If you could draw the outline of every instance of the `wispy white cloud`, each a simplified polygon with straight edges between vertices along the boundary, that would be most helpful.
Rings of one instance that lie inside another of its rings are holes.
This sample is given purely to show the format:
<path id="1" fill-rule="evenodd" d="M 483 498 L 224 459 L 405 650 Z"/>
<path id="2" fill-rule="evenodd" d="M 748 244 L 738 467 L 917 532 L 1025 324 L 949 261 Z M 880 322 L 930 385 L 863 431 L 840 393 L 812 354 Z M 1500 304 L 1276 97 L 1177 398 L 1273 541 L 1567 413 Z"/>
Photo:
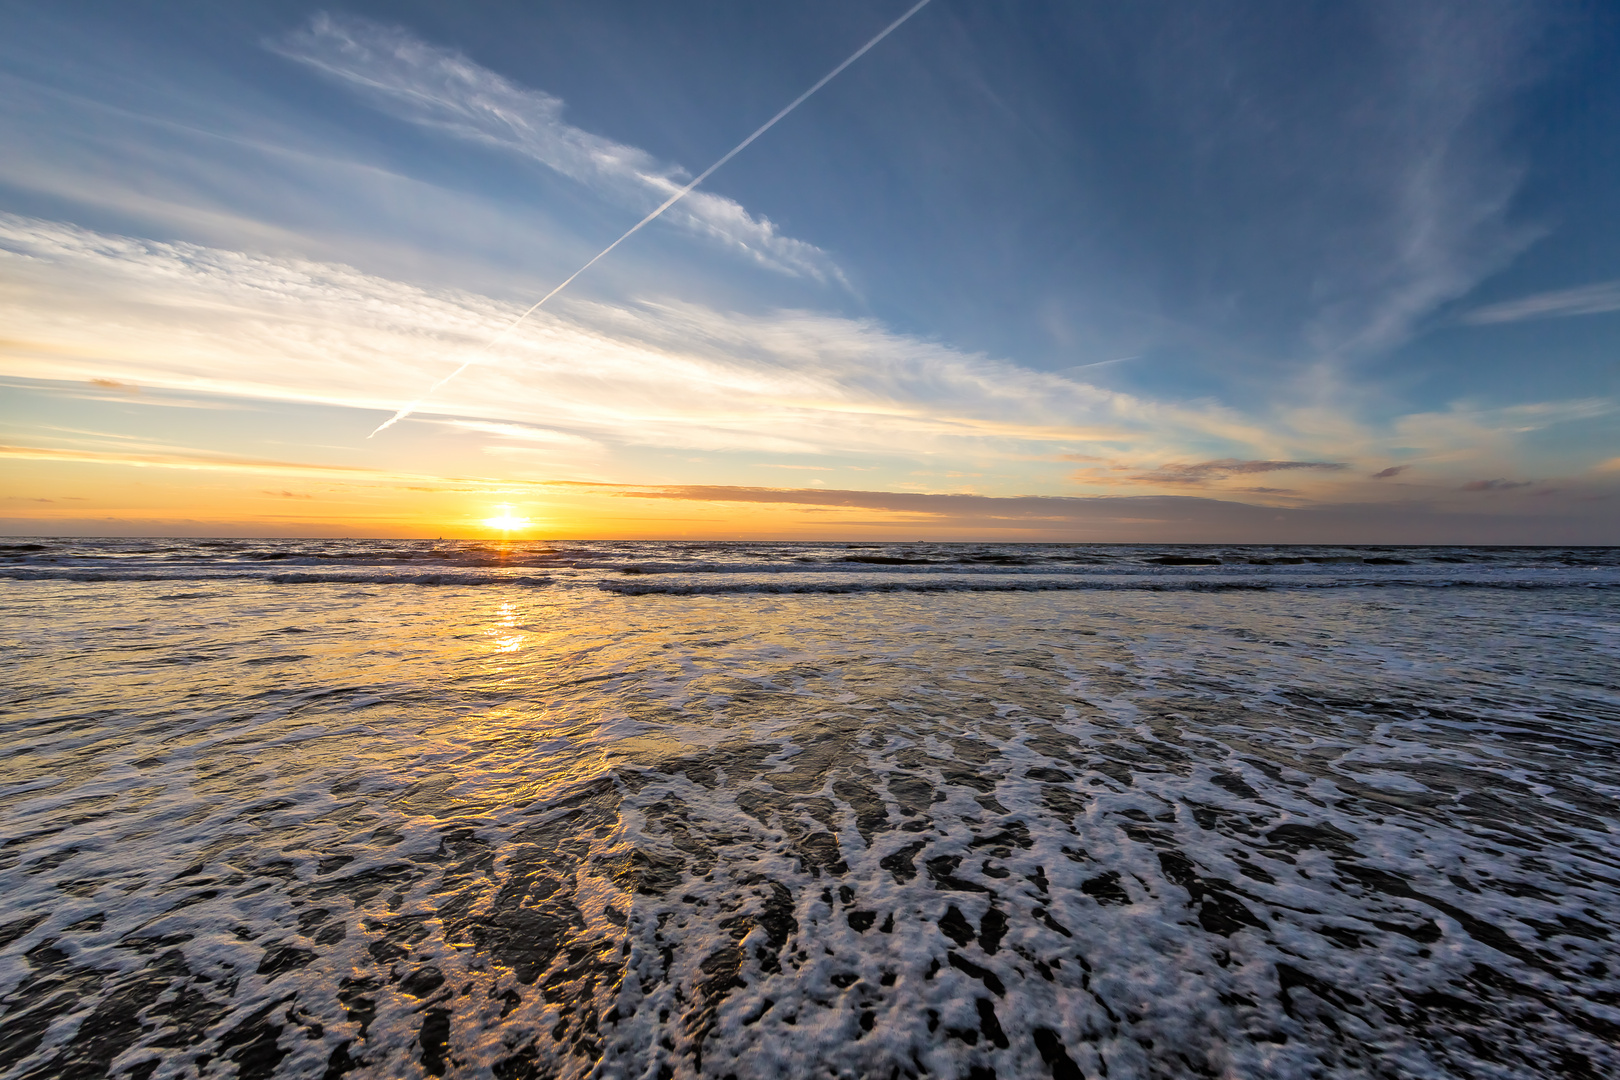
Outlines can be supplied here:
<path id="1" fill-rule="evenodd" d="M 271 44 L 275 50 L 358 89 L 380 107 L 405 120 L 525 156 L 590 187 L 601 196 L 643 214 L 679 191 L 690 177 L 681 167 L 659 161 L 647 152 L 570 125 L 563 119 L 564 101 L 543 91 L 523 87 L 455 52 L 425 43 L 403 30 L 350 16 L 320 14 L 303 30 Z M 768 218 L 753 215 L 733 199 L 695 190 L 663 218 L 777 271 L 843 283 L 843 274 L 827 253 L 814 245 L 782 234 Z"/>
<path id="2" fill-rule="evenodd" d="M 1103 388 L 894 332 L 875 322 L 804 311 L 740 314 L 687 303 L 574 301 L 539 314 L 457 384 L 417 431 L 459 431 L 503 459 L 542 458 L 546 468 L 612 476 L 614 455 L 643 449 L 817 456 L 816 465 L 851 459 L 926 460 L 943 472 L 966 462 L 1000 461 L 1012 475 L 1000 488 L 1050 490 L 1061 481 L 1049 464 L 1065 457 L 1092 462 L 1079 484 L 1147 486 L 1168 479 L 1217 485 L 1281 471 L 1308 499 L 1356 483 L 1391 459 L 1423 463 L 1422 481 L 1448 491 L 1479 475 L 1561 475 L 1558 466 L 1523 461 L 1522 440 L 1529 433 L 1614 412 L 1607 399 L 1527 404 L 1501 409 L 1455 408 L 1381 422 L 1258 401 L 1244 411 L 1210 402 L 1168 403 Z M 426 385 L 511 320 L 515 306 L 472 293 L 411 285 L 336 264 L 102 234 L 60 223 L 0 215 L 0 377 L 84 381 L 84 391 L 124 399 L 92 378 L 141 385 L 145 401 L 179 392 L 393 411 L 400 387 Z M 354 446 L 371 424 L 356 416 Z"/>
<path id="3" fill-rule="evenodd" d="M 360 480 L 401 479 L 401 475 L 375 469 L 246 458 L 194 451 L 182 453 L 100 452 L 91 450 L 5 445 L 0 445 L 0 458 L 52 462 L 68 462 L 142 468 L 157 468 L 196 471 L 280 475 L 307 475 L 312 477 L 356 479 Z"/>
<path id="4" fill-rule="evenodd" d="M 1567 423 L 1576 423 L 1614 414 L 1620 404 L 1609 398 L 1591 397 L 1551 402 L 1531 402 L 1499 407 L 1481 407 L 1458 403 L 1443 411 L 1412 413 L 1401 417 L 1391 425 L 1391 435 L 1398 446 L 1422 449 L 1427 461 L 1443 461 L 1487 454 L 1506 460 L 1522 437 Z"/>
<path id="5" fill-rule="evenodd" d="M 474 420 L 450 419 L 437 422 L 455 430 L 494 436 L 500 439 L 520 443 L 538 444 L 557 447 L 601 449 L 600 444 L 592 440 L 567 432 L 518 424 Z"/>
<path id="6" fill-rule="evenodd" d="M 1579 287 L 1541 293 L 1474 309 L 1463 316 L 1462 322 L 1479 325 L 1503 323 L 1539 319 L 1598 314 L 1620 311 L 1620 281 L 1607 281 Z"/>
<path id="7" fill-rule="evenodd" d="M 612 444 L 787 453 L 938 453 L 969 445 L 1008 453 L 1022 446 L 1155 441 L 1154 431 L 1175 431 L 1178 447 L 1190 432 L 1215 441 L 1256 438 L 1261 430 L 1219 407 L 1174 408 L 891 332 L 875 323 L 795 310 L 745 316 L 690 304 L 615 305 L 575 301 L 539 315 L 484 359 L 435 408 L 438 416 L 551 430 Z M 512 319 L 514 306 L 474 294 L 413 286 L 334 264 L 100 234 L 69 225 L 0 215 L 0 272 L 27 301 L 0 308 L 0 334 L 9 340 L 6 373 L 33 378 L 107 378 L 163 388 L 393 410 L 398 387 L 426 384 Z M 485 432 L 509 440 L 513 429 Z"/>
<path id="8" fill-rule="evenodd" d="M 1482 19 L 1473 4 L 1382 5 L 1378 24 L 1386 65 L 1366 78 L 1358 96 L 1341 103 L 1351 117 L 1380 116 L 1360 150 L 1324 159 L 1349 178 L 1344 186 L 1345 204 L 1374 207 L 1372 217 L 1355 220 L 1318 276 L 1319 308 L 1307 332 L 1310 343 L 1327 356 L 1382 349 L 1401 344 L 1434 309 L 1463 295 L 1504 266 L 1542 234 L 1540 226 L 1512 220 L 1508 210 L 1525 171 L 1498 141 L 1499 125 L 1485 123 L 1536 71 L 1526 52 L 1540 31 L 1533 9 L 1502 5 Z"/>

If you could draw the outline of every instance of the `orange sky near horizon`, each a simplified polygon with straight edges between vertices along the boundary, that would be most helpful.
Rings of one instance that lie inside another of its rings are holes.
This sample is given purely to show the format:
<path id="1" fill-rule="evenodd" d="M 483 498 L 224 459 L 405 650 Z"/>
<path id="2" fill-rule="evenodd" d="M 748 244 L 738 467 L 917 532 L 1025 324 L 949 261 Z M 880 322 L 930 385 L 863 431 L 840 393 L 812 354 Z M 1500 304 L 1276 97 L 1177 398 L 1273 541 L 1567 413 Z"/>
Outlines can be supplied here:
<path id="1" fill-rule="evenodd" d="M 916 539 L 921 528 L 935 534 L 938 523 L 915 514 L 890 514 L 890 520 L 875 520 L 873 510 L 637 499 L 610 488 L 401 476 L 322 475 L 313 470 L 287 471 L 180 467 L 157 465 L 14 459 L 6 463 L 5 531 L 14 535 L 164 535 L 434 537 L 470 538 L 785 539 L 855 536 L 888 539 Z M 489 519 L 508 513 L 529 523 L 511 531 L 490 526 Z"/>
<path id="2" fill-rule="evenodd" d="M 511 539 L 611 539 L 1242 543 L 1593 543 L 1578 524 L 1561 532 L 1556 519 L 1448 513 L 1423 519 L 1406 506 L 1393 522 L 1366 504 L 1261 506 L 1210 496 L 1011 496 L 797 487 L 550 481 L 396 472 L 384 469 L 144 452 L 86 452 L 0 446 L 6 474 L 0 534 L 104 536 L 248 536 Z M 490 522 L 499 516 L 524 519 L 522 528 L 501 529 Z"/>

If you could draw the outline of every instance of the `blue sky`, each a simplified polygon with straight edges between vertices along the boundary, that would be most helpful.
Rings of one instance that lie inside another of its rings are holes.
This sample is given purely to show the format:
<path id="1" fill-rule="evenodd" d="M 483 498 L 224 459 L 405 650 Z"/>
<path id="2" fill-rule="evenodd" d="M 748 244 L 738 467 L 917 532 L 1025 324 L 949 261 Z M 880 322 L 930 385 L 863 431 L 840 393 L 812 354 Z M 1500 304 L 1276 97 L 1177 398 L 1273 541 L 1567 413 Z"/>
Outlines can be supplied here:
<path id="1" fill-rule="evenodd" d="M 0 4 L 0 421 L 16 464 L 2 516 L 11 531 L 442 531 L 476 519 L 496 497 L 557 530 L 655 533 L 677 503 L 725 535 L 919 533 L 1062 539 L 1333 539 L 1381 540 L 1616 542 L 1620 488 L 1620 213 L 1620 14 L 1597 3 L 932 3 L 647 229 L 634 236 L 494 350 L 481 342 L 906 9 L 877 3 L 170 3 Z M 377 422 L 467 358 L 471 368 L 406 422 L 368 441 Z M 444 498 L 413 508 L 400 493 L 434 486 Z M 607 512 L 640 491 L 642 517 Z M 781 516 L 836 503 L 851 515 Z M 918 511 L 918 494 L 962 496 Z"/>

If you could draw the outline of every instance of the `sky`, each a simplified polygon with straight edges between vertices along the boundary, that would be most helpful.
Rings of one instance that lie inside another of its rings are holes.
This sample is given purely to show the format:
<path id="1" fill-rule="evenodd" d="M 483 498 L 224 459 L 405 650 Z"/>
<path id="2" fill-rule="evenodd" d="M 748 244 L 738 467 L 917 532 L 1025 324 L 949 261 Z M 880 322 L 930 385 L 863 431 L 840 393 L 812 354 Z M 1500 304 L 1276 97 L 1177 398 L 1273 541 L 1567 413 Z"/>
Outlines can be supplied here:
<path id="1" fill-rule="evenodd" d="M 0 533 L 21 535 L 487 536 L 491 517 L 523 518 L 532 537 L 1279 543 L 1620 543 L 1620 7 L 1546 0 L 984 2 L 933 0 L 725 165 L 512 329 L 513 320 L 905 12 L 913 0 L 512 0 L 315 4 L 280 0 L 0 3 Z"/>

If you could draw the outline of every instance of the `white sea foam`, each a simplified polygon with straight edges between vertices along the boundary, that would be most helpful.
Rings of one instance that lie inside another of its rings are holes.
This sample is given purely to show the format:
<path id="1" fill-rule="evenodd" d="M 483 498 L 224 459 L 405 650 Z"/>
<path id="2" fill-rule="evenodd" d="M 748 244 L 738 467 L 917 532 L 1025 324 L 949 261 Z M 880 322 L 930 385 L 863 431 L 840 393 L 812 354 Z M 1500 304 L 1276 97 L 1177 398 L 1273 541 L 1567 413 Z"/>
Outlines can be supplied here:
<path id="1" fill-rule="evenodd" d="M 232 1076 L 805 1076 L 1118 1076 L 1613 1075 L 1620 1069 L 1620 743 L 1620 601 L 1612 590 L 1400 587 L 1223 592 L 1079 591 L 621 596 L 596 586 L 651 577 L 563 567 L 546 574 L 585 587 L 281 588 L 264 581 L 0 581 L 0 638 L 10 674 L 0 737 L 10 764 L 0 795 L 0 1078 L 57 1075 Z M 619 548 L 618 562 L 647 561 L 646 548 Z"/>

